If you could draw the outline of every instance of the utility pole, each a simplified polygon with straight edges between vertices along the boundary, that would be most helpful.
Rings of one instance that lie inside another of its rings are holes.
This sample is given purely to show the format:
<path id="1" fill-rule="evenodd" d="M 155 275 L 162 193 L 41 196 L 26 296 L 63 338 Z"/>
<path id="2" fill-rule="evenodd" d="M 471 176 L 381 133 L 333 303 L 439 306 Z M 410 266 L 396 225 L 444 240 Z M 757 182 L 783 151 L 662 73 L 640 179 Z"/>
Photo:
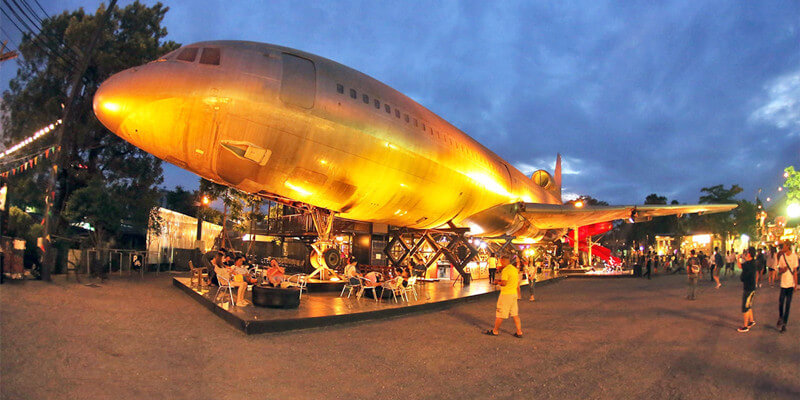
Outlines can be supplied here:
<path id="1" fill-rule="evenodd" d="M 50 281 L 50 271 L 54 268 L 56 259 L 51 237 L 55 224 L 53 207 L 57 192 L 61 189 L 57 186 L 57 176 L 66 159 L 64 155 L 66 148 L 62 147 L 62 151 L 56 153 L 53 167 L 50 172 L 50 176 L 45 199 L 46 206 L 45 211 L 44 250 L 41 275 L 41 280 Z M 80 91 L 82 78 L 102 32 L 107 24 L 111 11 L 115 7 L 117 0 L 111 0 L 108 7 L 105 11 L 100 22 L 95 30 L 88 46 L 84 52 L 77 69 L 74 73 L 71 88 L 64 109 L 61 126 L 57 128 L 56 145 L 61 147 L 64 141 L 64 132 L 69 125 L 71 129 L 71 117 L 73 106 L 76 96 Z"/>
<path id="2" fill-rule="evenodd" d="M 3 41 L 2 46 L 0 46 L 0 62 L 1 62 L 16 58 L 19 54 L 15 51 L 5 51 L 8 41 Z"/>

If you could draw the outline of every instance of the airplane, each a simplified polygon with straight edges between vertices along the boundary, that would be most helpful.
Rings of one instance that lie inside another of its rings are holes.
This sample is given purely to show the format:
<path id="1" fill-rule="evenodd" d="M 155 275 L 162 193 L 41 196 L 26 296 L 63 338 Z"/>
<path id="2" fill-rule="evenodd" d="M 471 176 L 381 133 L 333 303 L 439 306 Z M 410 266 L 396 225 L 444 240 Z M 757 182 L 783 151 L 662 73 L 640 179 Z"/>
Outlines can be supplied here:
<path id="1" fill-rule="evenodd" d="M 571 228 L 620 219 L 634 222 L 665 215 L 722 212 L 735 208 L 734 204 L 590 206 L 576 207 L 562 202 L 560 155 L 553 174 L 541 169 L 528 176 L 454 126 L 410 98 L 367 75 L 329 59 L 278 45 L 241 41 L 205 41 L 184 46 L 148 63 L 112 75 L 97 90 L 92 104 L 96 116 L 110 131 L 152 155 L 199 175 L 203 178 L 303 209 L 311 215 L 319 235 L 311 259 L 317 269 L 337 266 L 340 258 L 330 238 L 333 217 L 337 217 L 423 230 L 444 226 L 468 228 L 471 236 L 487 238 L 505 236 L 542 241 L 555 241 Z"/>

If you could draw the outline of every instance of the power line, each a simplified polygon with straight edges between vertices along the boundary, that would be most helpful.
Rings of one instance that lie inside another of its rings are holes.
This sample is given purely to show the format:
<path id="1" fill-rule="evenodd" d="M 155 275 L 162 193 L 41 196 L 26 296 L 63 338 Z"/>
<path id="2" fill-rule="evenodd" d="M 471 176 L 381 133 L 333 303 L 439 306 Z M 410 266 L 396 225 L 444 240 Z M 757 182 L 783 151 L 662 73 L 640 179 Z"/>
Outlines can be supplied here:
<path id="1" fill-rule="evenodd" d="M 38 30 L 38 34 L 36 36 L 41 38 L 43 42 L 45 38 L 50 40 L 45 45 L 49 49 L 61 56 L 65 57 L 74 64 L 77 60 L 74 54 L 69 52 L 65 55 L 59 47 L 60 41 L 59 39 L 54 39 L 45 33 L 41 32 L 41 29 L 34 29 L 23 20 L 24 19 L 18 15 L 17 10 L 32 22 L 32 20 L 21 8 L 15 0 L 11 0 L 16 6 L 16 10 L 9 4 L 7 0 L 2 0 L 10 12 L 14 14 L 18 21 L 33 34 Z M 37 24 L 33 24 L 35 28 Z M 52 45 L 54 41 L 55 46 Z"/>
<path id="2" fill-rule="evenodd" d="M 23 34 L 30 33 L 31 35 L 32 43 L 41 50 L 49 55 L 54 57 L 70 70 L 76 68 L 75 64 L 69 60 L 65 59 L 60 55 L 55 53 L 41 42 L 41 39 L 36 35 L 26 31 L 19 27 L 19 26 L 8 14 L 4 8 L 0 7 L 0 12 L 6 16 L 19 32 Z"/>
<path id="3" fill-rule="evenodd" d="M 80 52 L 75 46 L 71 46 L 64 41 L 63 38 L 55 36 L 44 29 L 45 27 L 44 20 L 40 18 L 30 5 L 28 4 L 27 0 L 19 0 L 30 12 L 39 23 L 39 33 L 43 34 L 52 39 L 58 44 L 63 45 L 65 51 L 66 51 L 77 60 L 78 56 Z M 45 20 L 50 18 L 45 12 Z M 11 0 L 16 4 L 18 2 L 15 0 Z"/>

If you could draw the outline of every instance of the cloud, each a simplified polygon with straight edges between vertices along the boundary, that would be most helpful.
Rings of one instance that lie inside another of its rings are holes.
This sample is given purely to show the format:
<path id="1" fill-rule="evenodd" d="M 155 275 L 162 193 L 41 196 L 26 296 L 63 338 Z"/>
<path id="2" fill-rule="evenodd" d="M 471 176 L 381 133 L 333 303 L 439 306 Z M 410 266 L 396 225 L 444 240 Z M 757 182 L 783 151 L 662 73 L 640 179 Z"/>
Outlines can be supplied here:
<path id="1" fill-rule="evenodd" d="M 778 78 L 771 82 L 767 88 L 768 96 L 765 103 L 754 111 L 750 117 L 751 121 L 770 124 L 778 128 L 785 129 L 792 135 L 800 135 L 800 70 Z"/>

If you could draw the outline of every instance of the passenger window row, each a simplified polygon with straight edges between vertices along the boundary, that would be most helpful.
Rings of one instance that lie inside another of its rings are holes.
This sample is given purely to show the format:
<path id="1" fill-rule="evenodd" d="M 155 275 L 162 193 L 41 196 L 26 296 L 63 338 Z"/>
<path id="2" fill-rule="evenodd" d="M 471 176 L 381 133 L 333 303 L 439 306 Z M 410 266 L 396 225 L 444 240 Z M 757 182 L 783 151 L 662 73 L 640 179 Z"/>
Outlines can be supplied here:
<path id="1" fill-rule="evenodd" d="M 432 138 L 438 138 L 440 142 L 448 143 L 452 146 L 460 150 L 465 154 L 472 158 L 477 159 L 478 155 L 462 144 L 453 141 L 449 135 L 444 134 L 444 139 L 442 134 L 439 130 L 435 130 L 432 125 L 427 125 L 425 122 L 400 111 L 400 110 L 394 107 L 394 116 L 410 125 L 413 124 L 413 126 L 429 133 Z M 345 88 L 343 84 L 336 83 L 336 88 L 337 94 L 345 95 Z M 353 88 L 349 88 L 349 97 L 356 100 L 358 99 L 358 91 Z M 392 115 L 392 106 L 384 102 L 383 107 L 386 114 Z M 370 104 L 370 98 L 368 94 L 362 93 L 361 99 L 364 104 Z M 376 110 L 381 110 L 381 105 L 380 100 L 373 98 L 373 105 Z"/>
<path id="2" fill-rule="evenodd" d="M 202 64 L 213 65 L 220 65 L 220 48 L 202 48 L 202 51 L 199 62 Z M 196 47 L 187 47 L 180 52 L 176 58 L 178 60 L 188 62 L 194 62 L 200 49 Z"/>

